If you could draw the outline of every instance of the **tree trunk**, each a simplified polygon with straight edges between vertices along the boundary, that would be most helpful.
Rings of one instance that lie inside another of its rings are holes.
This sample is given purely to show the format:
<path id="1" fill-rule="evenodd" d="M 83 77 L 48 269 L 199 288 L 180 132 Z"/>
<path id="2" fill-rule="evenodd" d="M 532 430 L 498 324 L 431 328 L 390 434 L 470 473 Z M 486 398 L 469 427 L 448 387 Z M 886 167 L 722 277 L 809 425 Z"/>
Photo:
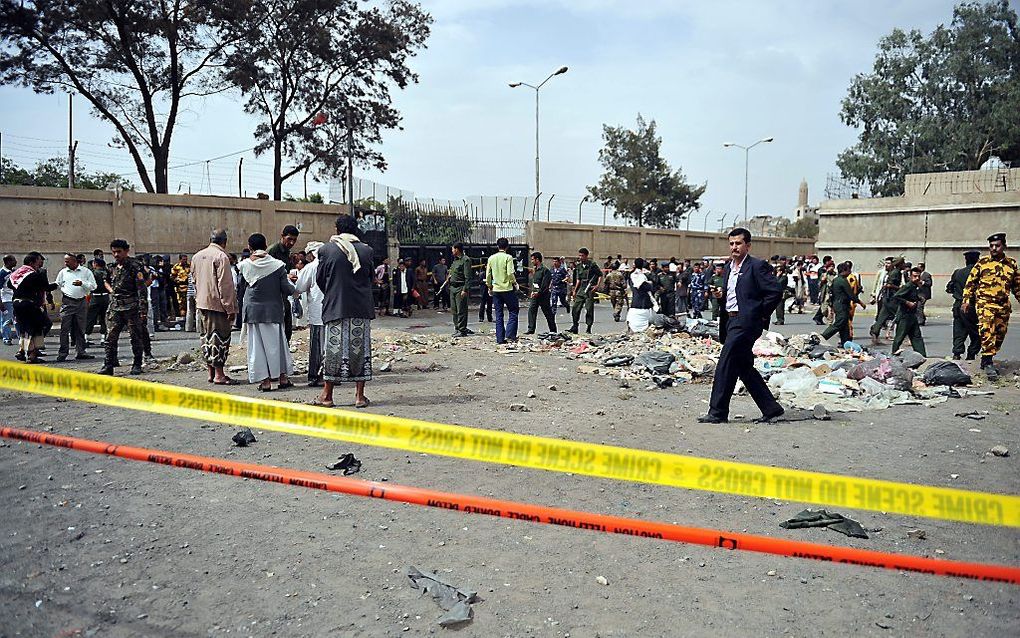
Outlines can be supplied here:
<path id="1" fill-rule="evenodd" d="M 157 193 L 165 194 L 169 192 L 168 187 L 168 182 L 169 178 L 168 173 L 168 149 L 164 147 L 157 147 L 154 156 L 154 163 L 155 191 Z"/>
<path id="2" fill-rule="evenodd" d="M 277 201 L 282 200 L 282 140 L 276 139 L 274 143 L 273 151 L 274 155 L 273 184 L 273 199 Z"/>

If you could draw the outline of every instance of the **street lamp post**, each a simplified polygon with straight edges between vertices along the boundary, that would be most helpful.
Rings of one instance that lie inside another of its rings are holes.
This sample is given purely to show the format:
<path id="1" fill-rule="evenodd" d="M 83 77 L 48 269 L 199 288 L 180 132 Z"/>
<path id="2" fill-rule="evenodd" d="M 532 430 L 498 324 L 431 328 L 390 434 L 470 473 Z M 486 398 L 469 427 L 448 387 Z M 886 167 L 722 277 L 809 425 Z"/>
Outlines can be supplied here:
<path id="1" fill-rule="evenodd" d="M 581 200 L 578 206 L 578 224 L 582 224 L 581 217 L 581 212 L 582 206 L 585 202 L 590 200 L 590 195 L 585 195 Z"/>
<path id="2" fill-rule="evenodd" d="M 539 146 L 539 91 L 541 87 L 553 77 L 567 72 L 568 66 L 562 66 L 551 74 L 544 80 L 536 86 L 525 82 L 516 82 L 508 84 L 512 88 L 516 88 L 522 86 L 532 88 L 535 92 L 535 183 L 536 203 L 540 193 L 540 169 Z M 537 215 L 537 204 L 536 206 L 536 217 Z"/>
<path id="3" fill-rule="evenodd" d="M 770 143 L 774 141 L 774 137 L 766 137 L 748 146 L 738 144 L 729 142 L 723 144 L 723 148 L 736 147 L 745 150 L 745 172 L 744 207 L 744 219 L 747 220 L 748 208 L 748 182 L 749 160 L 749 151 L 760 143 Z"/>

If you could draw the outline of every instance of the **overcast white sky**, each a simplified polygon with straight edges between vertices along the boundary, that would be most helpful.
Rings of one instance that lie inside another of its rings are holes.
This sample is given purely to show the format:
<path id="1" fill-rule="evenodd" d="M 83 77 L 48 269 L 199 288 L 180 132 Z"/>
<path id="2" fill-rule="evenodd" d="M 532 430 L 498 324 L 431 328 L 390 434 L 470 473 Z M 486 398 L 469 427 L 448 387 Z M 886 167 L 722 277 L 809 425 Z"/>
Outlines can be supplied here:
<path id="1" fill-rule="evenodd" d="M 413 63 L 422 80 L 396 97 L 404 117 L 403 130 L 387 133 L 383 149 L 391 168 L 384 174 L 358 174 L 427 197 L 460 199 L 474 195 L 534 195 L 534 93 L 528 88 L 509 89 L 511 80 L 536 84 L 562 64 L 571 69 L 542 88 L 542 210 L 553 192 L 552 217 L 574 217 L 585 187 L 598 181 L 602 123 L 632 126 L 638 112 L 658 123 L 665 155 L 674 167 L 682 167 L 690 181 L 709 184 L 703 201 L 713 227 L 718 216 L 743 210 L 743 150 L 722 148 L 727 141 L 746 144 L 771 135 L 775 140 L 750 152 L 750 213 L 792 214 L 801 177 L 808 179 L 812 204 L 821 199 L 827 173 L 835 171 L 835 155 L 854 141 L 856 133 L 838 121 L 839 104 L 853 75 L 871 69 L 878 39 L 896 27 L 930 30 L 937 24 L 950 22 L 953 4 L 950 0 L 678 2 L 651 0 L 429 0 L 422 3 L 436 19 L 428 48 Z M 25 89 L 0 88 L 0 119 L 4 155 L 31 164 L 36 159 L 66 153 L 66 96 L 36 95 Z M 250 147 L 254 120 L 243 114 L 235 98 L 219 97 L 194 104 L 178 129 L 172 152 L 178 163 L 209 158 Z M 81 98 L 76 100 L 75 131 L 87 167 L 130 170 L 123 154 L 106 146 L 110 129 L 88 113 Z M 227 193 L 236 188 L 236 158 L 174 170 L 175 188 Z M 245 190 L 271 192 L 269 159 L 245 158 Z M 300 195 L 301 179 L 294 179 L 284 190 Z M 601 209 L 590 209 L 585 220 L 601 218 Z M 691 227 L 700 228 L 704 214 L 697 213 Z"/>

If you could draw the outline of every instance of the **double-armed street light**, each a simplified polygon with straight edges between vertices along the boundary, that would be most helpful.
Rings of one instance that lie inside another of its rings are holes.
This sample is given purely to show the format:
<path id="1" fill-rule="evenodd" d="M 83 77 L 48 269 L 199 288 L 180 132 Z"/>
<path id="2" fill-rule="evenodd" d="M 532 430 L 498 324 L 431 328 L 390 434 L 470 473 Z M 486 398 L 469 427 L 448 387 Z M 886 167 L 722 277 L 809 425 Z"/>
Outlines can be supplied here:
<path id="1" fill-rule="evenodd" d="M 759 140 L 749 146 L 728 142 L 723 144 L 723 148 L 735 147 L 745 150 L 745 172 L 744 207 L 744 219 L 747 220 L 748 208 L 748 179 L 749 157 L 749 151 L 759 144 L 766 143 L 770 143 L 774 141 L 774 137 L 768 137 Z"/>
<path id="2" fill-rule="evenodd" d="M 542 86 L 546 83 L 553 77 L 568 72 L 568 66 L 562 66 L 537 85 L 533 85 L 525 82 L 514 82 L 509 84 L 510 88 L 515 88 L 523 86 L 533 89 L 535 93 L 535 185 L 536 200 L 535 214 L 537 217 L 537 206 L 538 198 L 541 192 L 540 185 L 539 133 L 539 92 Z"/>

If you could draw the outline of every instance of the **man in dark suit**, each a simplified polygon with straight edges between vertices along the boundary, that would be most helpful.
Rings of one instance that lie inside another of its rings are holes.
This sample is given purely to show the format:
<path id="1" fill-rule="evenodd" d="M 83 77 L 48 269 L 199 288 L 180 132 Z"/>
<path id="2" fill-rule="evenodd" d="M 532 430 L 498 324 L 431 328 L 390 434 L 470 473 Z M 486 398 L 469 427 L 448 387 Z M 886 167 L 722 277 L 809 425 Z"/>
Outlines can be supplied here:
<path id="1" fill-rule="evenodd" d="M 770 422 L 783 414 L 784 410 L 775 399 L 761 376 L 754 367 L 753 344 L 767 327 L 769 319 L 782 299 L 782 288 L 774 274 L 772 266 L 765 261 L 750 255 L 751 235 L 747 229 L 735 228 L 728 235 L 731 258 L 723 273 L 724 286 L 718 294 L 722 308 L 720 323 L 720 336 L 723 347 L 716 370 L 708 414 L 698 419 L 702 423 L 727 423 L 731 397 L 739 377 L 764 416 L 757 422 Z"/>

